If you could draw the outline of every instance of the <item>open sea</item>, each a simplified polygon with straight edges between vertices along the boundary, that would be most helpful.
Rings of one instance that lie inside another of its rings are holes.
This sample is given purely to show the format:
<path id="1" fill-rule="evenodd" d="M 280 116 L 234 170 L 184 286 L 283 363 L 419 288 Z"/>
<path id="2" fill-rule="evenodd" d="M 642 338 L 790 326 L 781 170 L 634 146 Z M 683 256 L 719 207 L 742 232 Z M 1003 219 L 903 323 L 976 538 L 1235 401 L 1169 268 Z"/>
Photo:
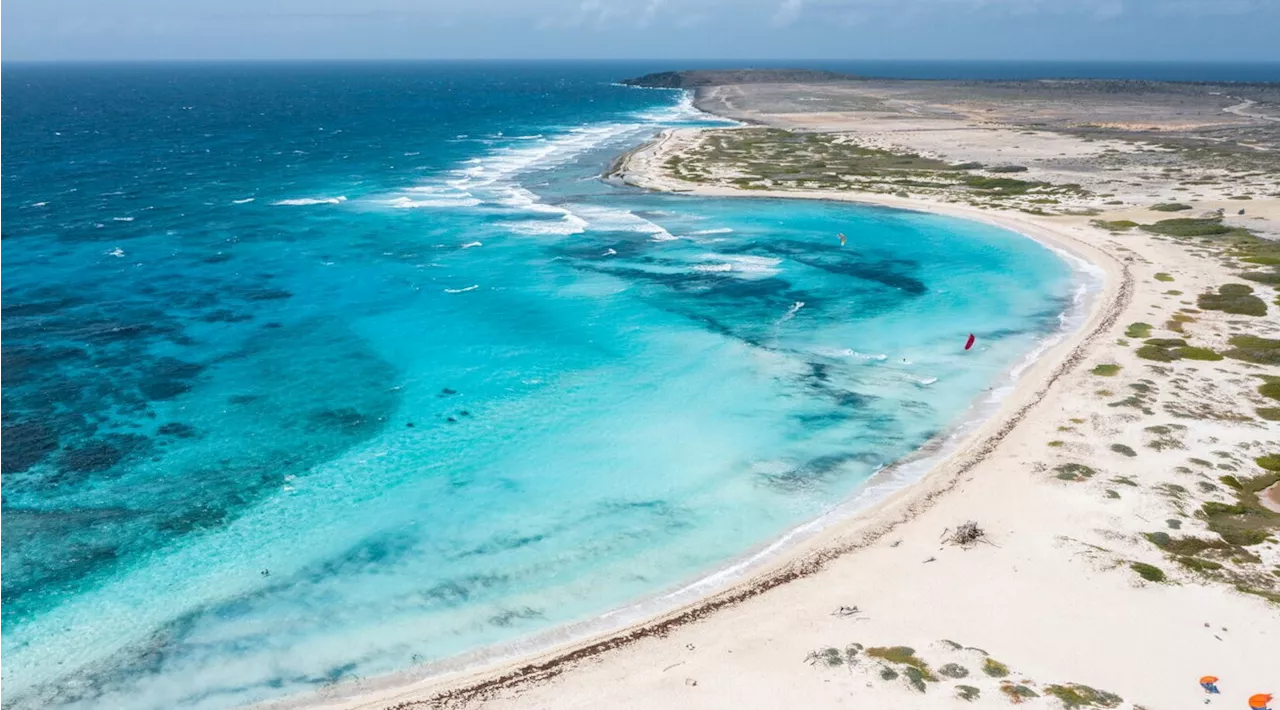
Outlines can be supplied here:
<path id="1" fill-rule="evenodd" d="M 990 226 L 917 213 L 836 204 L 649 194 L 600 180 L 610 160 L 668 126 L 715 124 L 677 92 L 625 88 L 611 83 L 654 66 L 446 64 L 8 66 L 3 71 L 3 679 L 5 708 L 223 708 L 387 673 L 532 636 L 683 588 L 861 494 L 872 474 L 970 419 L 1008 385 L 1009 373 L 1063 326 L 1082 279 L 1063 258 L 1029 239 Z"/>

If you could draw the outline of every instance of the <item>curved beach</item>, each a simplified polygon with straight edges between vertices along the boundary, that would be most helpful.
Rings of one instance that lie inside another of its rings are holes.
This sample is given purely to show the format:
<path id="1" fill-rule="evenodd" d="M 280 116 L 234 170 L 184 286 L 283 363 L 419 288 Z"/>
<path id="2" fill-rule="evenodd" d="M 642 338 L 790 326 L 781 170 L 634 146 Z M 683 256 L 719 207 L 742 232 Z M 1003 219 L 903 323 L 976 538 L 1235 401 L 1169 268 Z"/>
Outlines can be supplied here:
<path id="1" fill-rule="evenodd" d="M 505 647 L 491 648 L 401 674 L 327 689 L 322 706 L 349 708 L 414 707 L 423 704 L 481 701 L 496 690 L 515 689 L 553 677 L 582 661 L 629 646 L 642 639 L 663 638 L 674 630 L 727 610 L 782 585 L 819 574 L 837 559 L 864 549 L 915 520 L 991 454 L 1034 409 L 1052 405 L 1055 385 L 1087 357 L 1089 347 L 1113 327 L 1132 297 L 1133 279 L 1125 265 L 1057 224 L 1014 215 L 994 215 L 974 208 L 887 196 L 784 192 L 751 192 L 673 184 L 650 170 L 673 133 L 669 129 L 647 144 L 627 153 L 615 166 L 612 177 L 643 188 L 718 197 L 806 199 L 844 201 L 939 214 L 996 225 L 1031 238 L 1103 273 L 1098 289 L 1089 293 L 1082 320 L 1052 338 L 1009 382 L 1011 389 L 988 414 L 943 434 L 913 454 L 881 471 L 845 504 L 696 581 L 641 603 Z M 264 707 L 313 706 L 315 699 L 293 699 Z M 633 623 L 618 623 L 639 616 Z"/>
<path id="2" fill-rule="evenodd" d="M 510 648 L 497 658 L 468 657 L 384 679 L 341 687 L 299 704 L 346 708 L 477 707 L 776 707 L 784 704 L 905 703 L 913 707 L 950 707 L 955 700 L 940 690 L 922 696 L 910 684 L 877 681 L 885 661 L 853 660 L 863 648 L 904 646 L 932 663 L 968 666 L 976 704 L 1004 705 L 1017 687 L 1029 689 L 1020 701 L 1052 707 L 1066 688 L 1097 686 L 1118 695 L 1114 705 L 1168 707 L 1192 697 L 1183 681 L 1226 666 L 1242 682 L 1264 683 L 1270 674 L 1264 650 L 1280 638 L 1280 615 L 1261 598 L 1173 571 L 1177 584 L 1157 584 L 1131 572 L 1134 561 L 1154 559 L 1142 531 L 1152 529 L 1161 503 L 1132 495 L 1128 487 L 1150 467 L 1172 467 L 1175 459 L 1202 456 L 1225 440 L 1275 442 L 1274 427 L 1218 419 L 1199 425 L 1215 436 L 1143 452 L 1137 471 L 1116 448 L 1071 441 L 1081 427 L 1096 426 L 1103 437 L 1141 444 L 1146 420 L 1119 413 L 1095 366 L 1115 364 L 1139 377 L 1143 369 L 1124 337 L 1131 321 L 1151 320 L 1180 291 L 1160 292 L 1149 284 L 1175 279 L 1190 294 L 1231 277 L 1225 264 L 1195 255 L 1176 243 L 1135 233 L 1122 241 L 1084 216 L 1042 216 L 957 203 L 953 199 L 846 191 L 727 187 L 674 178 L 664 166 L 673 155 L 685 156 L 705 129 L 675 129 L 617 161 L 612 177 L 645 189 L 722 197 L 843 200 L 983 221 L 1017 232 L 1102 270 L 1106 279 L 1081 325 L 1030 363 L 994 413 L 957 439 L 919 480 L 858 511 L 842 510 L 761 557 L 728 587 L 711 585 L 703 597 L 605 632 L 599 626 L 620 625 L 617 618 L 578 627 L 535 639 L 536 652 Z M 1229 359 L 1217 367 L 1179 370 L 1202 391 L 1249 400 L 1240 365 Z M 981 524 L 987 544 L 952 546 L 946 536 L 967 520 Z M 1225 322 L 1208 313 L 1197 318 L 1211 344 L 1226 341 Z M 1252 202 L 1253 219 L 1276 220 L 1277 199 Z M 1129 208 L 1110 218 L 1159 218 L 1158 213 Z M 1005 672 L 978 674 L 976 669 L 996 657 Z M 1199 495 L 1214 498 L 1217 489 L 1200 485 Z M 1072 469 L 1050 458 L 1068 455 Z M 1059 470 L 1089 472 L 1071 479 Z"/>

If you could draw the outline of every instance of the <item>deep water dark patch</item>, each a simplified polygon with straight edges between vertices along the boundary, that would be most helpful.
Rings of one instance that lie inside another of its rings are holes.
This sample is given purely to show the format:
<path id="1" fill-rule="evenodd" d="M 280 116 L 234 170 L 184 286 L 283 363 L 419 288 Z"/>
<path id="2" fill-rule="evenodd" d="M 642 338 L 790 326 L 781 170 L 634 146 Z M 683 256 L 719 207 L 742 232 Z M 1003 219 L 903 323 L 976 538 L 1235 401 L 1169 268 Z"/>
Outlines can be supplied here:
<path id="1" fill-rule="evenodd" d="M 40 420 L 29 420 L 25 421 L 12 417 L 6 412 L 3 418 L 2 436 L 0 436 L 0 470 L 5 474 L 23 472 L 41 461 L 58 448 L 59 437 L 55 428 Z"/>

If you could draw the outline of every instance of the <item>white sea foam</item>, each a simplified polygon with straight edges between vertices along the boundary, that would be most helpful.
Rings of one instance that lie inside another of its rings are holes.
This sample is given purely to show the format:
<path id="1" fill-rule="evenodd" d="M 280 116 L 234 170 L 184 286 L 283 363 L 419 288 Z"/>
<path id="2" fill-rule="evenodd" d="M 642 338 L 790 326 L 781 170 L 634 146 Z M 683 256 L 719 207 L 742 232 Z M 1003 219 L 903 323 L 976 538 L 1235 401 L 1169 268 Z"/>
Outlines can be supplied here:
<path id="1" fill-rule="evenodd" d="M 707 229 L 690 232 L 691 235 L 706 235 L 730 233 L 734 231 L 734 229 L 727 227 L 717 228 Z"/>
<path id="2" fill-rule="evenodd" d="M 461 245 L 460 248 L 465 249 L 483 246 L 482 242 L 478 241 L 474 241 Z"/>
<path id="3" fill-rule="evenodd" d="M 117 247 L 107 252 L 106 251 L 106 255 L 114 257 L 121 258 L 125 256 L 125 252 L 121 248 Z"/>
<path id="4" fill-rule="evenodd" d="M 42 201 L 40 202 L 36 202 L 31 205 L 33 207 L 42 207 L 47 205 L 49 203 L 46 201 Z"/>
<path id="5" fill-rule="evenodd" d="M 281 206 L 304 206 L 326 204 L 340 204 L 348 199 L 344 196 L 339 196 L 335 197 L 311 198 L 301 198 L 280 200 L 271 204 Z"/>
<path id="6" fill-rule="evenodd" d="M 471 291 L 479 288 L 478 284 L 476 285 L 472 285 L 464 288 L 456 289 L 444 289 L 444 293 L 454 294 L 463 293 Z"/>
<path id="7" fill-rule="evenodd" d="M 125 217 L 113 217 L 113 221 L 124 222 L 132 222 L 136 218 L 129 216 Z"/>
<path id="8" fill-rule="evenodd" d="M 764 277 L 776 274 L 780 271 L 778 267 L 782 260 L 777 258 L 742 255 L 730 255 L 715 253 L 702 254 L 702 259 L 712 262 L 711 266 L 716 266 L 716 271 L 728 271 L 748 277 Z M 697 267 L 693 267 L 697 270 L 704 270 Z M 730 268 L 722 268 L 726 266 Z"/>
<path id="9" fill-rule="evenodd" d="M 470 207 L 482 204 L 478 199 L 462 197 L 455 198 L 445 197 L 434 199 L 413 199 L 409 197 L 400 197 L 382 201 L 382 204 L 398 209 L 434 208 L 447 207 Z"/>
<path id="10" fill-rule="evenodd" d="M 617 252 L 614 248 L 609 248 L 601 255 L 606 256 L 612 256 L 617 254 Z"/>
<path id="11" fill-rule="evenodd" d="M 694 271 L 703 272 L 729 272 L 733 271 L 733 264 L 719 263 L 717 264 L 705 264 L 695 265 L 693 268 Z"/>
<path id="12" fill-rule="evenodd" d="M 233 204 L 243 204 L 253 202 L 256 198 L 252 197 L 248 197 L 250 198 L 238 199 L 232 201 Z"/>

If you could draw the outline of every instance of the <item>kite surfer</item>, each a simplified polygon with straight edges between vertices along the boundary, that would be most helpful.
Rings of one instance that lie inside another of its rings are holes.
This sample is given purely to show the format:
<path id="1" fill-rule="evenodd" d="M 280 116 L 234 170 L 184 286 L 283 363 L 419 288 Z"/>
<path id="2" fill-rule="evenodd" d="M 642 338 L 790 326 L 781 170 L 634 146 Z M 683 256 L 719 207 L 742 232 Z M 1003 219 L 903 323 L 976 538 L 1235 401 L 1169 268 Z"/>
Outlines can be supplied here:
<path id="1" fill-rule="evenodd" d="M 840 244 L 842 247 L 846 245 L 847 239 L 844 233 L 839 233 L 838 236 Z"/>

